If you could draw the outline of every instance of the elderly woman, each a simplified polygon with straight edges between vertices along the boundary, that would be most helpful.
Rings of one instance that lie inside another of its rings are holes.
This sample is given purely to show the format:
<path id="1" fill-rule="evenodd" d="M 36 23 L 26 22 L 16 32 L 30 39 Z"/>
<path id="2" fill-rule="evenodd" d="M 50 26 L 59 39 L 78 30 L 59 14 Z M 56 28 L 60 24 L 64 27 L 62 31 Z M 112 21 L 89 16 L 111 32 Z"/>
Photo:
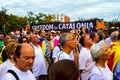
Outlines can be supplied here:
<path id="1" fill-rule="evenodd" d="M 96 44 L 92 46 L 91 49 L 90 49 L 93 60 L 94 62 L 95 60 L 95 65 L 92 69 L 91 75 L 90 76 L 90 80 L 112 80 L 113 74 L 110 70 L 106 64 L 106 61 L 110 58 L 110 54 L 108 53 L 110 53 L 107 48 L 98 44 Z"/>

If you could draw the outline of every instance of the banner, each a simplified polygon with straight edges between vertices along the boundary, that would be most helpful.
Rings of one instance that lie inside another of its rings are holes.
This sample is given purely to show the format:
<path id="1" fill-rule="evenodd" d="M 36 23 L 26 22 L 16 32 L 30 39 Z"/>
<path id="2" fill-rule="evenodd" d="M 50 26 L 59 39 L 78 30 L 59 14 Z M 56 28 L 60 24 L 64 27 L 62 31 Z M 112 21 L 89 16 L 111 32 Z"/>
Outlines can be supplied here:
<path id="1" fill-rule="evenodd" d="M 31 25 L 31 29 L 35 30 L 39 29 L 42 30 L 40 29 L 49 30 L 67 30 L 80 29 L 81 27 L 92 28 L 96 26 L 96 25 L 95 21 L 79 21 L 77 22 L 71 22 L 67 23 L 59 22 L 61 23 L 56 22 L 56 23 L 42 24 L 35 25 Z"/>

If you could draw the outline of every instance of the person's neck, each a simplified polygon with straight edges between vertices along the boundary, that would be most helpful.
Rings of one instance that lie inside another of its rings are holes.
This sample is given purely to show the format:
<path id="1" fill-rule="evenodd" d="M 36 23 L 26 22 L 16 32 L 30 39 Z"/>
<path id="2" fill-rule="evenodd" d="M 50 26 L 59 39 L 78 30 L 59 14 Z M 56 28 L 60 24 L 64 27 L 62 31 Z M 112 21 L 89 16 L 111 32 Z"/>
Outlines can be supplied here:
<path id="1" fill-rule="evenodd" d="M 15 64 L 15 61 L 12 59 L 10 59 L 10 62 L 14 64 Z"/>
<path id="2" fill-rule="evenodd" d="M 38 46 L 38 43 L 33 43 L 34 46 Z"/>
<path id="3" fill-rule="evenodd" d="M 90 49 L 90 47 L 89 46 L 85 46 L 85 48 Z"/>
<path id="4" fill-rule="evenodd" d="M 93 41 L 94 44 L 98 43 L 96 42 L 98 41 Z"/>
<path id="5" fill-rule="evenodd" d="M 27 72 L 28 71 L 23 69 L 25 68 L 22 68 L 18 65 L 15 63 L 15 67 L 21 71 L 23 72 Z"/>
<path id="6" fill-rule="evenodd" d="M 40 38 L 45 39 L 45 37 L 40 36 Z"/>
<path id="7" fill-rule="evenodd" d="M 71 50 L 69 49 L 67 49 L 63 48 L 62 51 L 66 53 L 70 54 Z"/>
<path id="8" fill-rule="evenodd" d="M 101 61 L 97 61 L 96 63 L 96 67 L 97 66 L 104 68 L 105 68 L 105 61 L 99 60 Z"/>

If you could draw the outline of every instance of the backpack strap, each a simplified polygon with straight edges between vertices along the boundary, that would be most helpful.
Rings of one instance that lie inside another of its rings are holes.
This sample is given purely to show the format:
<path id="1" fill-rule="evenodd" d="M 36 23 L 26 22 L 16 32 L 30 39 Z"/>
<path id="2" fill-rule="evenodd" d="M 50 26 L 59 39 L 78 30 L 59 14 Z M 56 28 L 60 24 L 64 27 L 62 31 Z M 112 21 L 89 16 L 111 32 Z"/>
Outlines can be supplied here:
<path id="1" fill-rule="evenodd" d="M 12 70 L 8 70 L 7 72 L 12 74 L 16 79 L 17 80 L 19 80 L 19 78 L 16 73 Z"/>
<path id="2" fill-rule="evenodd" d="M 61 52 L 62 48 L 61 45 L 56 45 L 59 47 L 59 48 Z"/>
<path id="3" fill-rule="evenodd" d="M 62 50 L 58 56 L 58 60 L 59 62 L 60 55 L 63 53 Z"/>
<path id="4" fill-rule="evenodd" d="M 0 55 L 0 64 L 4 63 L 3 62 L 2 54 L 3 50 L 1 50 Z"/>

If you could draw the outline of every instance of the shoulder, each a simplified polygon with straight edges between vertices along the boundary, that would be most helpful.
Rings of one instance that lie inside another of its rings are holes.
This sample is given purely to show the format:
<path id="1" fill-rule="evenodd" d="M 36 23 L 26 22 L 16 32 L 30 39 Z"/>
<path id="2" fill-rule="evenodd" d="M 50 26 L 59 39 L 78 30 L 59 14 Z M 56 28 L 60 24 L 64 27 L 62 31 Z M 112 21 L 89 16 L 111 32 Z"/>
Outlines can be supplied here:
<path id="1" fill-rule="evenodd" d="M 90 52 L 90 50 L 86 48 L 82 47 L 81 52 Z"/>
<path id="2" fill-rule="evenodd" d="M 81 57 L 85 56 L 85 57 L 89 55 L 90 55 L 90 50 L 89 50 L 86 48 L 82 47 L 81 51 L 80 52 L 79 56 L 83 56 Z"/>
<path id="3" fill-rule="evenodd" d="M 60 50 L 59 46 L 56 46 L 55 48 L 54 46 L 53 53 L 55 52 L 59 52 Z"/>
<path id="4" fill-rule="evenodd" d="M 70 55 L 69 55 L 66 53 L 61 51 L 58 56 L 59 60 L 68 59 L 70 59 L 71 61 Z"/>
<path id="5" fill-rule="evenodd" d="M 4 77 L 3 76 L 3 80 L 16 80 L 14 76 L 10 73 L 6 73 Z"/>
<path id="6" fill-rule="evenodd" d="M 90 80 L 102 80 L 100 75 L 96 74 L 90 76 Z"/>
<path id="7" fill-rule="evenodd" d="M 70 59 L 70 55 L 64 52 L 62 52 L 60 56 L 60 57 L 64 57 L 66 59 Z"/>
<path id="8" fill-rule="evenodd" d="M 11 64 L 8 60 L 6 61 L 0 65 L 0 70 L 7 69 L 12 66 L 12 62 Z"/>
<path id="9" fill-rule="evenodd" d="M 100 74 L 99 70 L 95 65 L 92 69 L 91 74 Z"/>
<path id="10" fill-rule="evenodd" d="M 99 80 L 99 79 L 101 76 L 99 71 L 97 67 L 95 65 L 92 69 L 90 76 L 90 78 L 91 80 L 96 79 L 94 80 Z"/>
<path id="11" fill-rule="evenodd" d="M 59 46 L 55 46 L 53 50 L 55 49 L 59 49 Z"/>

